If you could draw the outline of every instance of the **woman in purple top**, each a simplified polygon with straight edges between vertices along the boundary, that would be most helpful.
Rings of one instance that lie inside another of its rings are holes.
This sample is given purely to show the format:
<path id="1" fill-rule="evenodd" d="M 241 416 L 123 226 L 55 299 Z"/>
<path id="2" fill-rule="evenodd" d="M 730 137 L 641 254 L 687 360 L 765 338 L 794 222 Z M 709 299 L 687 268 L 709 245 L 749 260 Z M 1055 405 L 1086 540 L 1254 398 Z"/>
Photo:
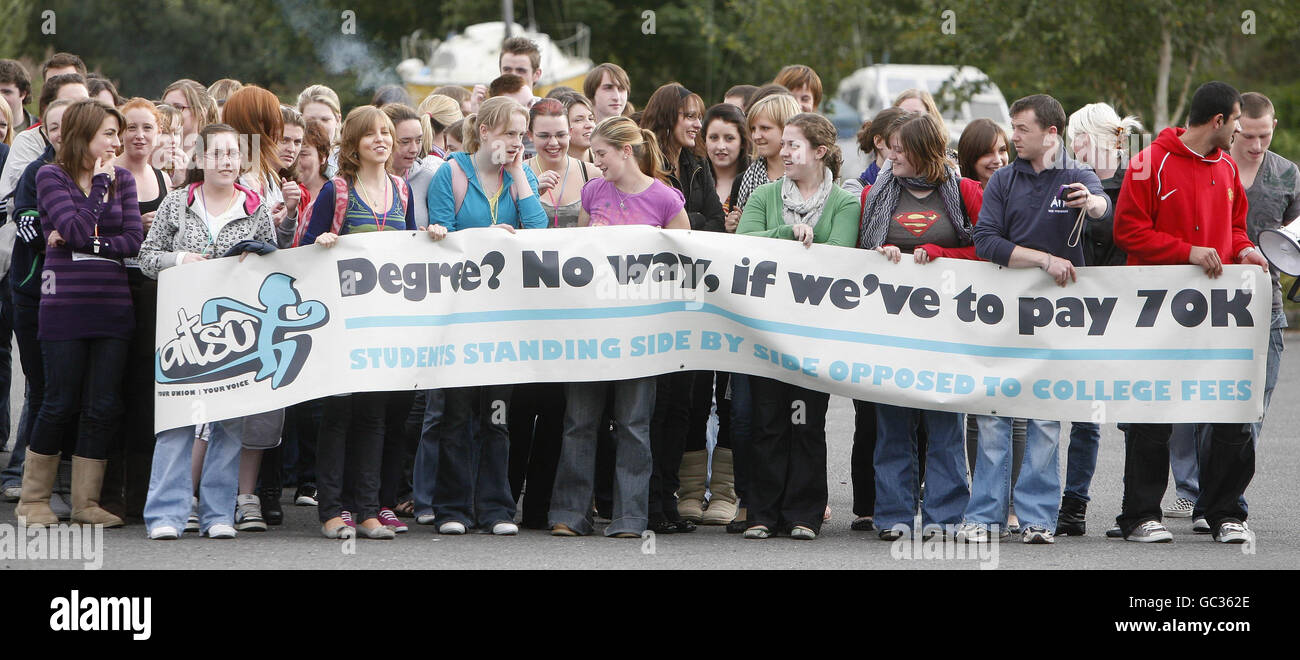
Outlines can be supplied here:
<path id="1" fill-rule="evenodd" d="M 98 506 L 110 442 L 120 421 L 121 381 L 129 342 L 135 323 L 124 258 L 136 256 L 143 237 L 135 183 L 128 170 L 112 166 L 125 122 L 118 110 L 88 99 L 70 106 L 62 121 L 62 145 L 55 162 L 40 169 L 36 177 L 38 209 L 48 244 L 39 313 L 39 338 L 45 363 L 46 394 L 33 428 L 25 466 L 21 502 L 16 513 L 30 524 L 56 524 L 49 501 L 64 431 L 80 417 L 72 477 L 72 522 L 121 526 L 124 521 Z"/>
<path id="2" fill-rule="evenodd" d="M 596 432 L 604 417 L 608 390 L 613 387 L 613 416 L 616 421 L 616 461 L 612 521 L 603 534 L 619 538 L 639 538 L 648 525 L 649 485 L 652 467 L 649 427 L 655 404 L 656 378 L 649 377 L 611 382 L 573 382 L 566 386 L 566 409 L 560 459 L 552 494 L 549 518 L 552 536 L 582 536 L 594 532 L 591 510 L 596 466 Z M 641 224 L 674 229 L 690 229 L 682 193 L 666 184 L 659 164 L 663 162 L 654 133 L 639 128 L 630 118 L 614 116 L 599 123 L 592 136 L 593 161 L 606 178 L 590 180 L 582 189 L 579 226 L 600 226 Z"/>
<path id="3" fill-rule="evenodd" d="M 579 226 L 601 226 L 643 224 L 672 229 L 690 229 L 682 193 L 666 183 L 666 176 L 661 168 L 662 159 L 655 136 L 651 131 L 642 129 L 629 119 L 611 118 L 597 126 L 592 138 L 593 161 L 605 178 L 591 180 L 584 187 L 581 194 L 582 210 L 579 219 Z"/>

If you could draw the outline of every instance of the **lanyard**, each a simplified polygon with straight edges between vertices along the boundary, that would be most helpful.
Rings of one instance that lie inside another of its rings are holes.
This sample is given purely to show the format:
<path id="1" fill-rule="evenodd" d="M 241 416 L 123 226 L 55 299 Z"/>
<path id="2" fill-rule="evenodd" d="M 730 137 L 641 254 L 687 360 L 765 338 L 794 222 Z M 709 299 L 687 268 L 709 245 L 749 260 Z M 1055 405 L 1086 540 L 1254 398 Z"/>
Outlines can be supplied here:
<path id="1" fill-rule="evenodd" d="M 387 216 L 391 210 L 391 206 L 384 211 L 382 217 L 374 212 L 374 203 L 368 205 L 379 231 L 381 232 L 385 229 Z M 391 203 L 391 192 L 389 186 L 391 182 L 385 174 L 385 185 L 384 189 L 385 195 L 385 202 Z M 364 183 L 358 175 L 357 180 L 357 184 L 361 191 L 367 197 L 371 197 L 365 188 Z"/>
<path id="2" fill-rule="evenodd" d="M 504 166 L 502 166 L 499 173 L 499 183 L 498 188 L 492 196 L 487 198 L 489 206 L 491 221 L 492 226 L 498 224 L 498 214 L 500 198 L 504 189 Z"/>

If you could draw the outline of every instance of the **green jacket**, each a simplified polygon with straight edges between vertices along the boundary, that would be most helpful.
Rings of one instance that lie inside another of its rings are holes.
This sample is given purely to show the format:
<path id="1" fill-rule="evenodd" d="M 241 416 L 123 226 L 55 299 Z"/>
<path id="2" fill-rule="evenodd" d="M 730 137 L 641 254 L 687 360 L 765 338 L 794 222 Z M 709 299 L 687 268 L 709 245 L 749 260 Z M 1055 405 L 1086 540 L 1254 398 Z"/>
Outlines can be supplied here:
<path id="1" fill-rule="evenodd" d="M 736 233 L 741 234 L 793 240 L 793 228 L 784 222 L 781 195 L 781 180 L 757 187 L 746 202 Z M 856 247 L 860 223 L 861 209 L 858 199 L 850 193 L 837 186 L 833 186 L 827 200 L 821 217 L 814 229 L 814 243 L 850 247 Z"/>

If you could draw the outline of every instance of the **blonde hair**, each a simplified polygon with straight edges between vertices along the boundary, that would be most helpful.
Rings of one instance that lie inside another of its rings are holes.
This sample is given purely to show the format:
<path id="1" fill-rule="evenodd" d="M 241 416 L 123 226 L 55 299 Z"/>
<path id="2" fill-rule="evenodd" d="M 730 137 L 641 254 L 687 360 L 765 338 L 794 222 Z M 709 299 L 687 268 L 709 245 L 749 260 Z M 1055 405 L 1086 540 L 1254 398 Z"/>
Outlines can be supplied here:
<path id="1" fill-rule="evenodd" d="M 235 92 L 244 86 L 240 81 L 228 78 L 223 78 L 211 84 L 207 89 L 208 93 L 219 105 L 223 105 L 225 101 Z"/>
<path id="2" fill-rule="evenodd" d="M 359 145 L 362 138 L 372 130 L 376 123 L 382 123 L 392 136 L 395 132 L 392 122 L 383 110 L 372 105 L 362 105 L 351 110 L 342 125 L 338 163 L 338 175 L 349 181 L 354 181 L 360 168 Z M 391 165 L 393 150 L 390 149 L 386 169 Z"/>
<path id="3" fill-rule="evenodd" d="M 7 102 L 0 104 L 0 113 L 3 113 L 6 123 L 6 129 L 4 133 L 0 134 L 0 142 L 7 145 L 11 144 L 13 136 L 13 119 L 11 114 L 11 110 Z"/>
<path id="4" fill-rule="evenodd" d="M 625 146 L 631 146 L 633 155 L 641 171 L 645 174 L 671 186 L 662 167 L 663 156 L 656 137 L 653 131 L 640 127 L 628 117 L 616 116 L 601 121 L 594 129 L 592 139 L 599 137 L 620 150 Z"/>
<path id="5" fill-rule="evenodd" d="M 436 93 L 431 93 L 420 103 L 416 110 L 422 127 L 422 147 L 425 153 L 431 152 L 435 135 L 447 131 L 450 126 L 463 119 L 460 103 L 456 99 Z"/>
<path id="6" fill-rule="evenodd" d="M 782 130 L 789 119 L 802 112 L 801 108 L 793 96 L 783 93 L 770 95 L 759 100 L 750 107 L 746 114 L 746 124 L 751 130 L 755 121 L 760 118 L 768 119 L 777 125 Z"/>
<path id="7" fill-rule="evenodd" d="M 159 125 L 160 133 L 165 133 L 172 134 L 181 130 L 182 113 L 173 106 L 165 103 L 158 103 L 155 108 L 159 117 Z"/>
<path id="8" fill-rule="evenodd" d="M 1084 106 L 1068 117 L 1067 140 L 1072 144 L 1080 134 L 1086 134 L 1093 148 L 1107 148 L 1127 152 L 1127 137 L 1130 132 L 1142 131 L 1142 125 L 1136 116 L 1120 117 L 1110 105 L 1103 103 L 1092 103 Z"/>
<path id="9" fill-rule="evenodd" d="M 522 105 L 510 98 L 502 96 L 487 99 L 481 104 L 478 112 L 465 118 L 463 129 L 462 151 L 471 154 L 476 153 L 481 146 L 480 141 L 480 128 L 485 127 L 496 129 L 507 125 L 512 115 L 517 114 L 522 115 L 527 126 L 529 117 L 528 112 Z"/>
<path id="10" fill-rule="evenodd" d="M 949 137 L 949 132 L 942 116 L 933 97 L 926 89 L 910 88 L 900 93 L 895 99 L 892 105 L 895 107 L 901 107 L 901 103 L 909 99 L 914 98 L 920 100 L 924 106 L 928 114 L 934 119 L 940 130 L 942 136 L 946 144 Z"/>
<path id="11" fill-rule="evenodd" d="M 342 121 L 341 105 L 337 93 L 327 86 L 319 84 L 314 84 L 306 88 L 299 94 L 297 107 L 299 111 L 305 114 L 305 108 L 307 104 L 319 103 L 328 107 L 333 113 L 337 121 Z M 333 135 L 330 139 L 338 140 L 340 135 Z M 337 129 L 341 134 L 341 128 Z"/>

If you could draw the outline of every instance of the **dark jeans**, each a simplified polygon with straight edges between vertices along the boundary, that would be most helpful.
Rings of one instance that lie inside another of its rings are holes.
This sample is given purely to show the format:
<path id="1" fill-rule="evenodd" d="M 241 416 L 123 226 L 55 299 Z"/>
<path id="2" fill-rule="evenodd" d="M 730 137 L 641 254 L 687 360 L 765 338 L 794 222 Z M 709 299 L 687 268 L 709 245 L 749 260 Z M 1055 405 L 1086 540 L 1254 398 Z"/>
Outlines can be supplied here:
<path id="1" fill-rule="evenodd" d="M 656 399 L 650 429 L 653 470 L 651 474 L 649 490 L 649 521 L 651 525 L 664 520 L 680 520 L 676 505 L 676 493 L 679 483 L 678 478 L 690 417 L 693 386 L 698 372 L 683 371 L 660 375 L 656 380 Z"/>
<path id="2" fill-rule="evenodd" d="M 729 372 L 696 372 L 698 377 L 694 380 L 688 430 L 684 451 L 703 451 L 707 449 L 708 422 L 714 409 L 715 399 L 719 424 L 716 444 L 718 448 L 731 449 L 730 416 L 730 402 L 725 396 L 730 376 Z"/>
<path id="3" fill-rule="evenodd" d="M 45 369 L 46 393 L 29 442 L 31 450 L 42 455 L 60 454 L 65 433 L 70 426 L 77 426 L 78 432 L 75 454 L 83 458 L 106 459 L 121 419 L 121 375 L 126 363 L 128 344 L 127 340 L 110 338 L 41 341 Z"/>
<path id="4" fill-rule="evenodd" d="M 128 515 L 142 518 L 150 477 L 155 440 L 153 425 L 154 415 L 154 382 L 155 320 L 157 308 L 157 282 L 132 268 L 127 270 L 135 317 L 135 330 L 128 347 L 127 366 L 122 375 L 122 387 L 124 411 L 120 438 L 111 454 L 104 485 L 105 499 L 110 488 L 122 488 L 115 496 L 123 497 Z"/>
<path id="5" fill-rule="evenodd" d="M 316 484 L 316 469 L 317 439 L 323 416 L 323 402 L 330 399 L 326 398 L 302 402 L 286 408 L 281 457 L 283 466 L 282 483 L 297 485 Z"/>
<path id="6" fill-rule="evenodd" d="M 855 425 L 851 455 L 851 476 L 853 495 L 853 513 L 859 517 L 870 517 L 874 515 L 876 492 L 874 458 L 877 436 L 877 419 L 876 404 L 870 401 L 854 400 L 855 416 Z"/>
<path id="7" fill-rule="evenodd" d="M 522 510 L 522 523 L 526 528 L 547 529 L 551 497 L 561 450 L 566 404 L 564 383 L 533 383 L 514 386 L 509 417 L 509 475 L 512 499 L 517 502 L 526 489 Z"/>
<path id="8" fill-rule="evenodd" d="M 1216 534 L 1220 524 L 1226 520 L 1246 521 L 1247 514 L 1241 499 L 1255 472 L 1255 450 L 1250 424 L 1212 424 L 1212 432 L 1200 475 L 1200 501 L 1211 529 Z M 1172 432 L 1172 424 L 1129 424 L 1125 434 L 1126 449 L 1124 477 L 1123 510 L 1117 521 L 1126 536 L 1143 522 L 1162 519 L 1161 500 L 1166 489 L 1169 471 L 1169 439 Z"/>
<path id="9" fill-rule="evenodd" d="M 614 388 L 609 388 L 604 410 L 597 424 L 597 432 L 593 499 L 597 511 L 604 517 L 612 519 L 615 483 L 617 441 L 615 437 L 617 423 L 614 412 L 615 400 Z"/>
<path id="10" fill-rule="evenodd" d="M 768 378 L 751 376 L 750 381 L 753 405 L 752 470 L 748 515 L 749 523 L 765 525 L 775 532 L 784 532 L 795 526 L 806 526 L 815 532 L 820 530 L 828 496 L 827 482 L 825 422 L 829 395 Z"/>
<path id="11" fill-rule="evenodd" d="M 43 403 L 45 387 L 44 366 L 40 343 L 37 338 L 39 306 L 15 304 L 14 309 L 14 332 L 18 343 L 20 362 L 26 383 L 24 404 L 11 458 L 3 473 L 4 486 L 20 486 L 26 449 L 29 445 L 36 418 Z M 65 452 L 72 448 L 65 440 L 64 447 Z"/>
<path id="12" fill-rule="evenodd" d="M 451 521 L 487 529 L 500 522 L 513 522 L 516 505 L 511 497 L 508 472 L 509 456 L 508 418 L 512 387 L 508 385 L 445 388 L 445 406 L 439 443 L 439 456 L 432 503 L 438 526 Z M 476 431 L 471 424 L 473 418 L 480 420 Z"/>
<path id="13" fill-rule="evenodd" d="M 389 391 L 385 412 L 383 449 L 381 463 L 381 474 L 379 500 L 381 507 L 395 508 L 406 483 L 406 475 L 409 471 L 409 459 L 418 440 L 419 427 L 409 425 L 416 392 L 412 391 Z"/>
<path id="14" fill-rule="evenodd" d="M 731 426 L 730 431 L 731 445 L 733 453 L 733 466 L 735 490 L 740 504 L 747 507 L 747 499 L 749 495 L 750 455 L 749 447 L 751 443 L 753 422 L 752 399 L 750 388 L 751 377 L 746 374 L 730 373 L 729 380 L 730 397 L 729 401 Z"/>
<path id="15" fill-rule="evenodd" d="M 357 523 L 378 516 L 380 468 L 384 429 L 383 424 L 384 408 L 388 392 L 366 392 L 322 399 L 323 417 L 317 440 L 317 464 L 318 514 L 322 523 L 340 515 L 341 510 L 349 510 Z"/>
<path id="16" fill-rule="evenodd" d="M 445 402 L 445 392 L 439 388 L 425 391 L 425 404 L 420 435 L 412 469 L 412 497 L 416 516 L 429 515 L 433 513 L 434 488 L 438 470 L 439 446 Z"/>

